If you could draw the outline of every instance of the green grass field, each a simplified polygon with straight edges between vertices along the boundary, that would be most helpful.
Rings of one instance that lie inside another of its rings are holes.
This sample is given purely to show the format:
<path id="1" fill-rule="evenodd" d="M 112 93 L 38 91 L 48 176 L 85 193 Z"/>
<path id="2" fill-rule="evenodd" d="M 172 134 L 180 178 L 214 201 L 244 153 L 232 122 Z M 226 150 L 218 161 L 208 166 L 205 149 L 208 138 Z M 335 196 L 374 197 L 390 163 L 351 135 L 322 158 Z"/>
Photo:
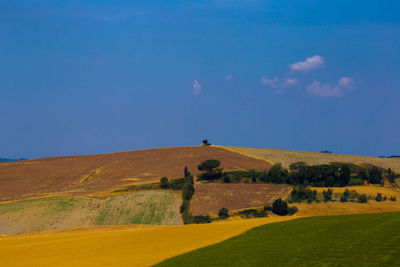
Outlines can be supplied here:
<path id="1" fill-rule="evenodd" d="M 346 215 L 306 218 L 285 222 L 270 224 L 253 229 L 243 234 L 218 244 L 193 251 L 167 260 L 156 266 L 400 266 L 400 213 L 382 213 L 378 214 Z"/>

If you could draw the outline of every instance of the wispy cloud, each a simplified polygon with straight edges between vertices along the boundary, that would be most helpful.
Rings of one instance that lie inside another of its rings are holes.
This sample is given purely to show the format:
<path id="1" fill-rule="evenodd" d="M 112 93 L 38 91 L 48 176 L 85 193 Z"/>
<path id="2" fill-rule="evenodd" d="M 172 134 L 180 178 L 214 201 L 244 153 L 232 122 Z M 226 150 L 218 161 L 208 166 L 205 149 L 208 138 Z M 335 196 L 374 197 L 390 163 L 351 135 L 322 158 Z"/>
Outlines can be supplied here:
<path id="1" fill-rule="evenodd" d="M 283 83 L 283 86 L 287 87 L 296 85 L 298 82 L 297 78 L 286 78 Z"/>
<path id="2" fill-rule="evenodd" d="M 308 93 L 316 96 L 327 97 L 339 97 L 344 96 L 345 92 L 348 91 L 354 90 L 354 81 L 352 78 L 348 77 L 343 77 L 339 79 L 338 83 L 333 85 L 331 84 L 321 84 L 320 82 L 316 81 L 315 81 L 306 88 Z"/>
<path id="3" fill-rule="evenodd" d="M 262 85 L 268 86 L 274 88 L 276 88 L 278 83 L 278 77 L 275 76 L 275 77 L 271 79 L 269 78 L 267 77 L 269 76 L 264 75 L 262 76 L 260 81 Z"/>
<path id="4" fill-rule="evenodd" d="M 225 79 L 227 81 L 233 81 L 234 79 L 233 75 L 232 74 L 228 74 Z"/>
<path id="5" fill-rule="evenodd" d="M 317 55 L 314 55 L 314 56 L 306 58 L 304 61 L 297 62 L 290 65 L 290 70 L 295 71 L 301 71 L 305 72 L 313 70 L 321 67 L 324 66 L 324 60 L 321 56 Z"/>
<path id="6" fill-rule="evenodd" d="M 201 94 L 202 92 L 202 87 L 198 80 L 194 80 L 192 86 L 193 92 L 195 97 L 196 96 L 197 96 Z"/>

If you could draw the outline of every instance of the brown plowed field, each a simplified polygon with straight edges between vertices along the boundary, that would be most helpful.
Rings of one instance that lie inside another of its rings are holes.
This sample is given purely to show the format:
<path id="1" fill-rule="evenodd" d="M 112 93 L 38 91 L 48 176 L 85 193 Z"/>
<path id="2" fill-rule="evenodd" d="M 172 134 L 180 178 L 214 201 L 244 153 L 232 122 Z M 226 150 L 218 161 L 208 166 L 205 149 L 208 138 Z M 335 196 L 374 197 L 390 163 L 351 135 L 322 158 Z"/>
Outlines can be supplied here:
<path id="1" fill-rule="evenodd" d="M 120 188 L 128 185 L 146 183 L 157 181 L 164 176 L 171 179 L 183 177 L 183 166 L 187 166 L 192 173 L 198 174 L 197 165 L 208 159 L 217 159 L 221 161 L 221 166 L 228 170 L 257 169 L 255 170 L 269 169 L 270 165 L 265 161 L 252 158 L 222 149 L 214 147 L 170 147 L 163 148 L 94 155 L 44 158 L 8 163 L 0 163 L 0 201 L 15 200 L 50 195 L 65 194 L 82 195 Z"/>
<path id="2" fill-rule="evenodd" d="M 230 210 L 237 210 L 247 208 L 258 207 L 268 205 L 272 205 L 273 201 L 279 198 L 285 198 L 290 192 L 291 188 L 287 186 L 270 184 L 195 184 L 195 193 L 190 203 L 190 210 L 195 215 L 218 214 L 219 209 L 223 207 L 227 208 Z"/>

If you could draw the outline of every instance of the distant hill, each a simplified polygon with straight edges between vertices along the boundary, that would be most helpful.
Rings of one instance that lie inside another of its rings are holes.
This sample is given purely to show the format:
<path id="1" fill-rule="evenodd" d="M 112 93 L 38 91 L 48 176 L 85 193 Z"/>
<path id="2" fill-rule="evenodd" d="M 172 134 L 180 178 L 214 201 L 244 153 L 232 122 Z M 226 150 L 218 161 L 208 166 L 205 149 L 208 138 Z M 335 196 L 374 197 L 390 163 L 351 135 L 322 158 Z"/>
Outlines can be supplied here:
<path id="1" fill-rule="evenodd" d="M 18 161 L 27 160 L 27 158 L 14 159 L 4 158 L 0 158 L 0 162 L 13 162 Z"/>
<path id="2" fill-rule="evenodd" d="M 209 159 L 216 159 L 221 161 L 221 167 L 228 171 L 255 169 L 256 170 L 267 170 L 271 166 L 268 162 L 215 147 L 171 147 L 123 152 L 104 154 L 80 156 L 56 157 L 33 159 L 17 162 L 4 162 L 0 164 L 0 201 L 16 200 L 42 196 L 53 196 L 61 194 L 84 195 L 123 188 L 130 185 L 149 183 L 158 181 L 164 176 L 170 179 L 183 178 L 185 165 L 195 175 L 200 174 L 196 167 L 202 162 Z"/>
<path id="3" fill-rule="evenodd" d="M 331 153 L 324 153 L 299 151 L 279 149 L 261 148 L 239 147 L 228 146 L 223 148 L 246 155 L 251 156 L 269 161 L 272 163 L 282 163 L 283 167 L 288 168 L 291 163 L 298 162 L 305 162 L 310 165 L 323 164 L 327 164 L 333 162 L 338 162 L 360 164 L 370 164 L 388 169 L 389 168 L 394 171 L 400 173 L 400 160 L 395 155 L 387 158 L 374 157 L 351 155 L 347 155 Z"/>

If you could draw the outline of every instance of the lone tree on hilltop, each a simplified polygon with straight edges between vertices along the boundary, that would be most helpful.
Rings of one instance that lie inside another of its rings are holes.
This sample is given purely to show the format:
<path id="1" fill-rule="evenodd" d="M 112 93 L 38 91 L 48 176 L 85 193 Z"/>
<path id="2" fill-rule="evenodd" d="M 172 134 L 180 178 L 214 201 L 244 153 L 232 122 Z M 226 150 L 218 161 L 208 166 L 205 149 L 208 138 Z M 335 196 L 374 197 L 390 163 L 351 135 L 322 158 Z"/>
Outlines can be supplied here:
<path id="1" fill-rule="evenodd" d="M 203 172 L 203 174 L 201 174 L 199 178 L 207 180 L 218 179 L 222 176 L 222 172 L 223 168 L 218 168 L 220 165 L 220 161 L 215 159 L 211 159 L 203 162 L 199 165 L 198 166 L 198 170 Z"/>
<path id="2" fill-rule="evenodd" d="M 211 144 L 207 141 L 209 140 L 206 139 L 202 140 L 202 145 L 205 146 L 210 146 Z"/>

